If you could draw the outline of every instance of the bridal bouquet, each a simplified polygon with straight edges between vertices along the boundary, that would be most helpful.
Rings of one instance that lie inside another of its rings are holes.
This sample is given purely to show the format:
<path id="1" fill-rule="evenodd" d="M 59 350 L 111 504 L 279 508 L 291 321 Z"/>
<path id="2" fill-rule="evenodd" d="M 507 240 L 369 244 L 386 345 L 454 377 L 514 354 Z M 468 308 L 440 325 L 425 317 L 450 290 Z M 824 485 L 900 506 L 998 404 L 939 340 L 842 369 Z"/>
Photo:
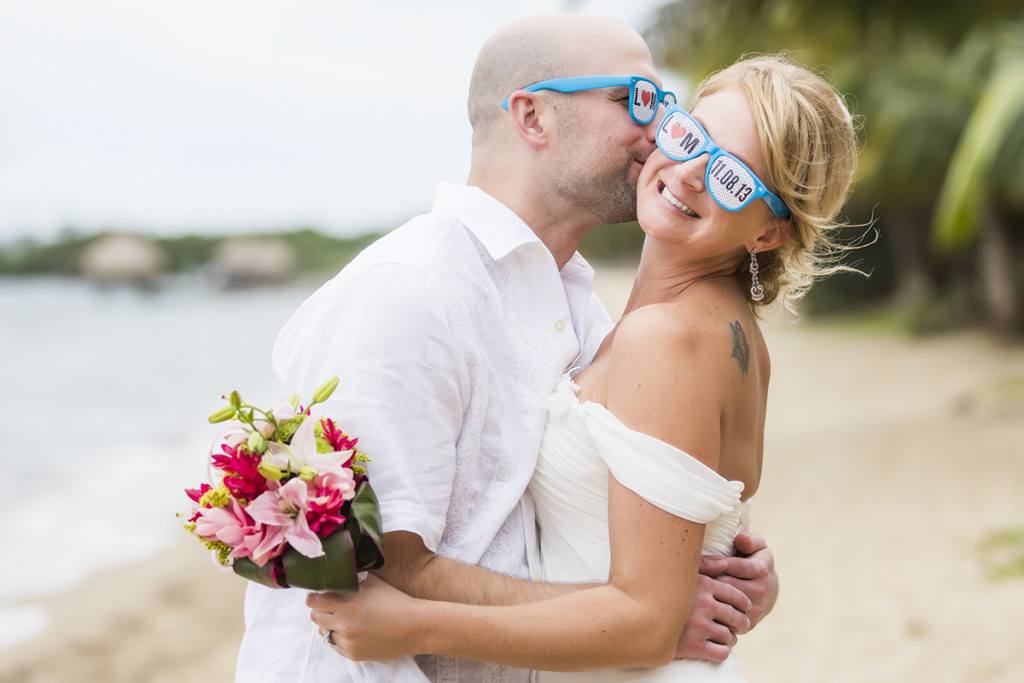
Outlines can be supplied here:
<path id="1" fill-rule="evenodd" d="M 356 450 L 357 439 L 351 438 L 330 418 L 312 416 L 311 408 L 329 397 L 339 382 L 335 376 L 316 389 L 310 406 L 303 407 L 297 394 L 284 399 L 265 411 L 244 402 L 236 390 L 226 397 L 230 403 L 208 417 L 211 423 L 229 422 L 216 438 L 208 465 L 210 482 L 185 491 L 194 504 L 186 528 L 214 552 L 215 561 L 245 578 L 274 588 L 299 587 L 315 590 L 350 591 L 358 587 L 357 572 L 382 566 L 381 530 L 377 500 L 360 463 L 369 459 Z"/>

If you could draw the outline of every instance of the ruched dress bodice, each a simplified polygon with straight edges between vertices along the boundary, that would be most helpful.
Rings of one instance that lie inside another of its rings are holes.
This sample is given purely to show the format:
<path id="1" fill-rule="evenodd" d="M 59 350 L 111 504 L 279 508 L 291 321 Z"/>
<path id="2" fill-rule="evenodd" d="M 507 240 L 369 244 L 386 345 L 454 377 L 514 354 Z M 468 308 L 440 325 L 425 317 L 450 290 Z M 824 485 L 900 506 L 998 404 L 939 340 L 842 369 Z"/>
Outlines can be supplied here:
<path id="1" fill-rule="evenodd" d="M 535 473 L 529 487 L 536 506 L 544 580 L 555 582 L 580 582 L 607 581 L 610 564 L 610 547 L 608 529 L 608 474 L 652 504 L 678 516 L 705 525 L 703 554 L 733 555 L 733 539 L 740 528 L 745 526 L 750 504 L 741 500 L 743 483 L 727 480 L 685 452 L 651 436 L 629 429 L 600 404 L 578 401 L 571 378 L 566 373 L 547 402 L 548 416 Z M 678 681 L 682 683 L 742 681 L 738 660 L 733 654 L 722 664 L 678 660 L 663 668 L 637 668 L 569 674 L 541 672 L 540 681 Z"/>

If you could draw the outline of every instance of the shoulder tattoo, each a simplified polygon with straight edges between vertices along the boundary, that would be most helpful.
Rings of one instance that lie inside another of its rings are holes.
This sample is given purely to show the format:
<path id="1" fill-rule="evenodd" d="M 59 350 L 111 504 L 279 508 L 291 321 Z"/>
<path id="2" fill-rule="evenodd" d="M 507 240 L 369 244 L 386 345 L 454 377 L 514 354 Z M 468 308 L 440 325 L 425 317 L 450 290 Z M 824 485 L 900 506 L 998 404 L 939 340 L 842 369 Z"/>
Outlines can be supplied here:
<path id="1" fill-rule="evenodd" d="M 736 321 L 730 324 L 733 349 L 730 357 L 736 358 L 741 370 L 744 380 L 747 374 L 750 351 L 746 336 L 739 321 Z"/>

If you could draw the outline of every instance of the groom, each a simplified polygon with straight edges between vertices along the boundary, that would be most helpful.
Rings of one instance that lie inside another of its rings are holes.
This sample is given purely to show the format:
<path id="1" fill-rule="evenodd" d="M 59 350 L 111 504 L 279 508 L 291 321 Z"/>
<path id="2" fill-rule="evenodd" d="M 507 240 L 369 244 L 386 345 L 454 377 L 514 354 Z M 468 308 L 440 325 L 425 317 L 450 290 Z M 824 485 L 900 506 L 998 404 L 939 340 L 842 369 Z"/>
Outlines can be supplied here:
<path id="1" fill-rule="evenodd" d="M 469 115 L 474 134 L 471 167 L 467 186 L 440 185 L 431 213 L 416 218 L 368 248 L 302 305 L 280 334 L 273 355 L 273 367 L 287 389 L 307 396 L 326 376 L 339 375 L 341 384 L 324 407 L 371 457 L 370 476 L 381 503 L 385 532 L 383 579 L 415 596 L 471 603 L 513 603 L 537 600 L 580 588 L 529 580 L 539 574 L 532 503 L 526 490 L 535 464 L 546 413 L 544 404 L 561 372 L 588 365 L 613 322 L 591 291 L 593 271 L 575 250 L 585 234 L 597 225 L 634 220 L 637 177 L 654 144 L 657 109 L 650 121 L 629 104 L 635 93 L 628 84 L 564 93 L 520 89 L 549 78 L 595 75 L 639 76 L 659 84 L 646 43 L 632 28 L 611 19 L 580 15 L 553 15 L 520 21 L 499 31 L 481 49 L 470 86 Z M 237 682 L 352 681 L 348 666 L 319 635 L 299 590 L 275 591 L 250 583 L 246 599 L 246 631 L 239 657 Z M 679 657 L 722 660 L 735 642 L 735 634 L 746 632 L 773 606 L 778 588 L 771 553 L 760 538 L 740 535 L 736 548 L 747 557 L 705 558 L 693 609 L 678 650 Z M 374 681 L 529 681 L 531 672 L 431 655 L 366 669 Z M 397 173 L 388 181 L 400 187 L 407 180 Z"/>

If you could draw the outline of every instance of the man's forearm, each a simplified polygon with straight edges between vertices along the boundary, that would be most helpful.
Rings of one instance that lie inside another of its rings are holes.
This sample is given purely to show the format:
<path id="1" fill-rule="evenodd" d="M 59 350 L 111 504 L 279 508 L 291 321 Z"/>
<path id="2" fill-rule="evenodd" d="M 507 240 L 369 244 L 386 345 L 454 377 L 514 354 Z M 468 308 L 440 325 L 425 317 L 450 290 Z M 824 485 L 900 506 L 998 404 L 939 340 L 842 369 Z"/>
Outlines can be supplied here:
<path id="1" fill-rule="evenodd" d="M 451 559 L 436 556 L 424 546 L 419 536 L 408 532 L 390 532 L 384 536 L 385 565 L 374 573 L 379 577 L 410 595 L 419 598 L 482 605 L 510 605 L 534 602 L 566 594 L 589 586 L 584 584 L 560 584 L 537 582 L 511 577 Z"/>

